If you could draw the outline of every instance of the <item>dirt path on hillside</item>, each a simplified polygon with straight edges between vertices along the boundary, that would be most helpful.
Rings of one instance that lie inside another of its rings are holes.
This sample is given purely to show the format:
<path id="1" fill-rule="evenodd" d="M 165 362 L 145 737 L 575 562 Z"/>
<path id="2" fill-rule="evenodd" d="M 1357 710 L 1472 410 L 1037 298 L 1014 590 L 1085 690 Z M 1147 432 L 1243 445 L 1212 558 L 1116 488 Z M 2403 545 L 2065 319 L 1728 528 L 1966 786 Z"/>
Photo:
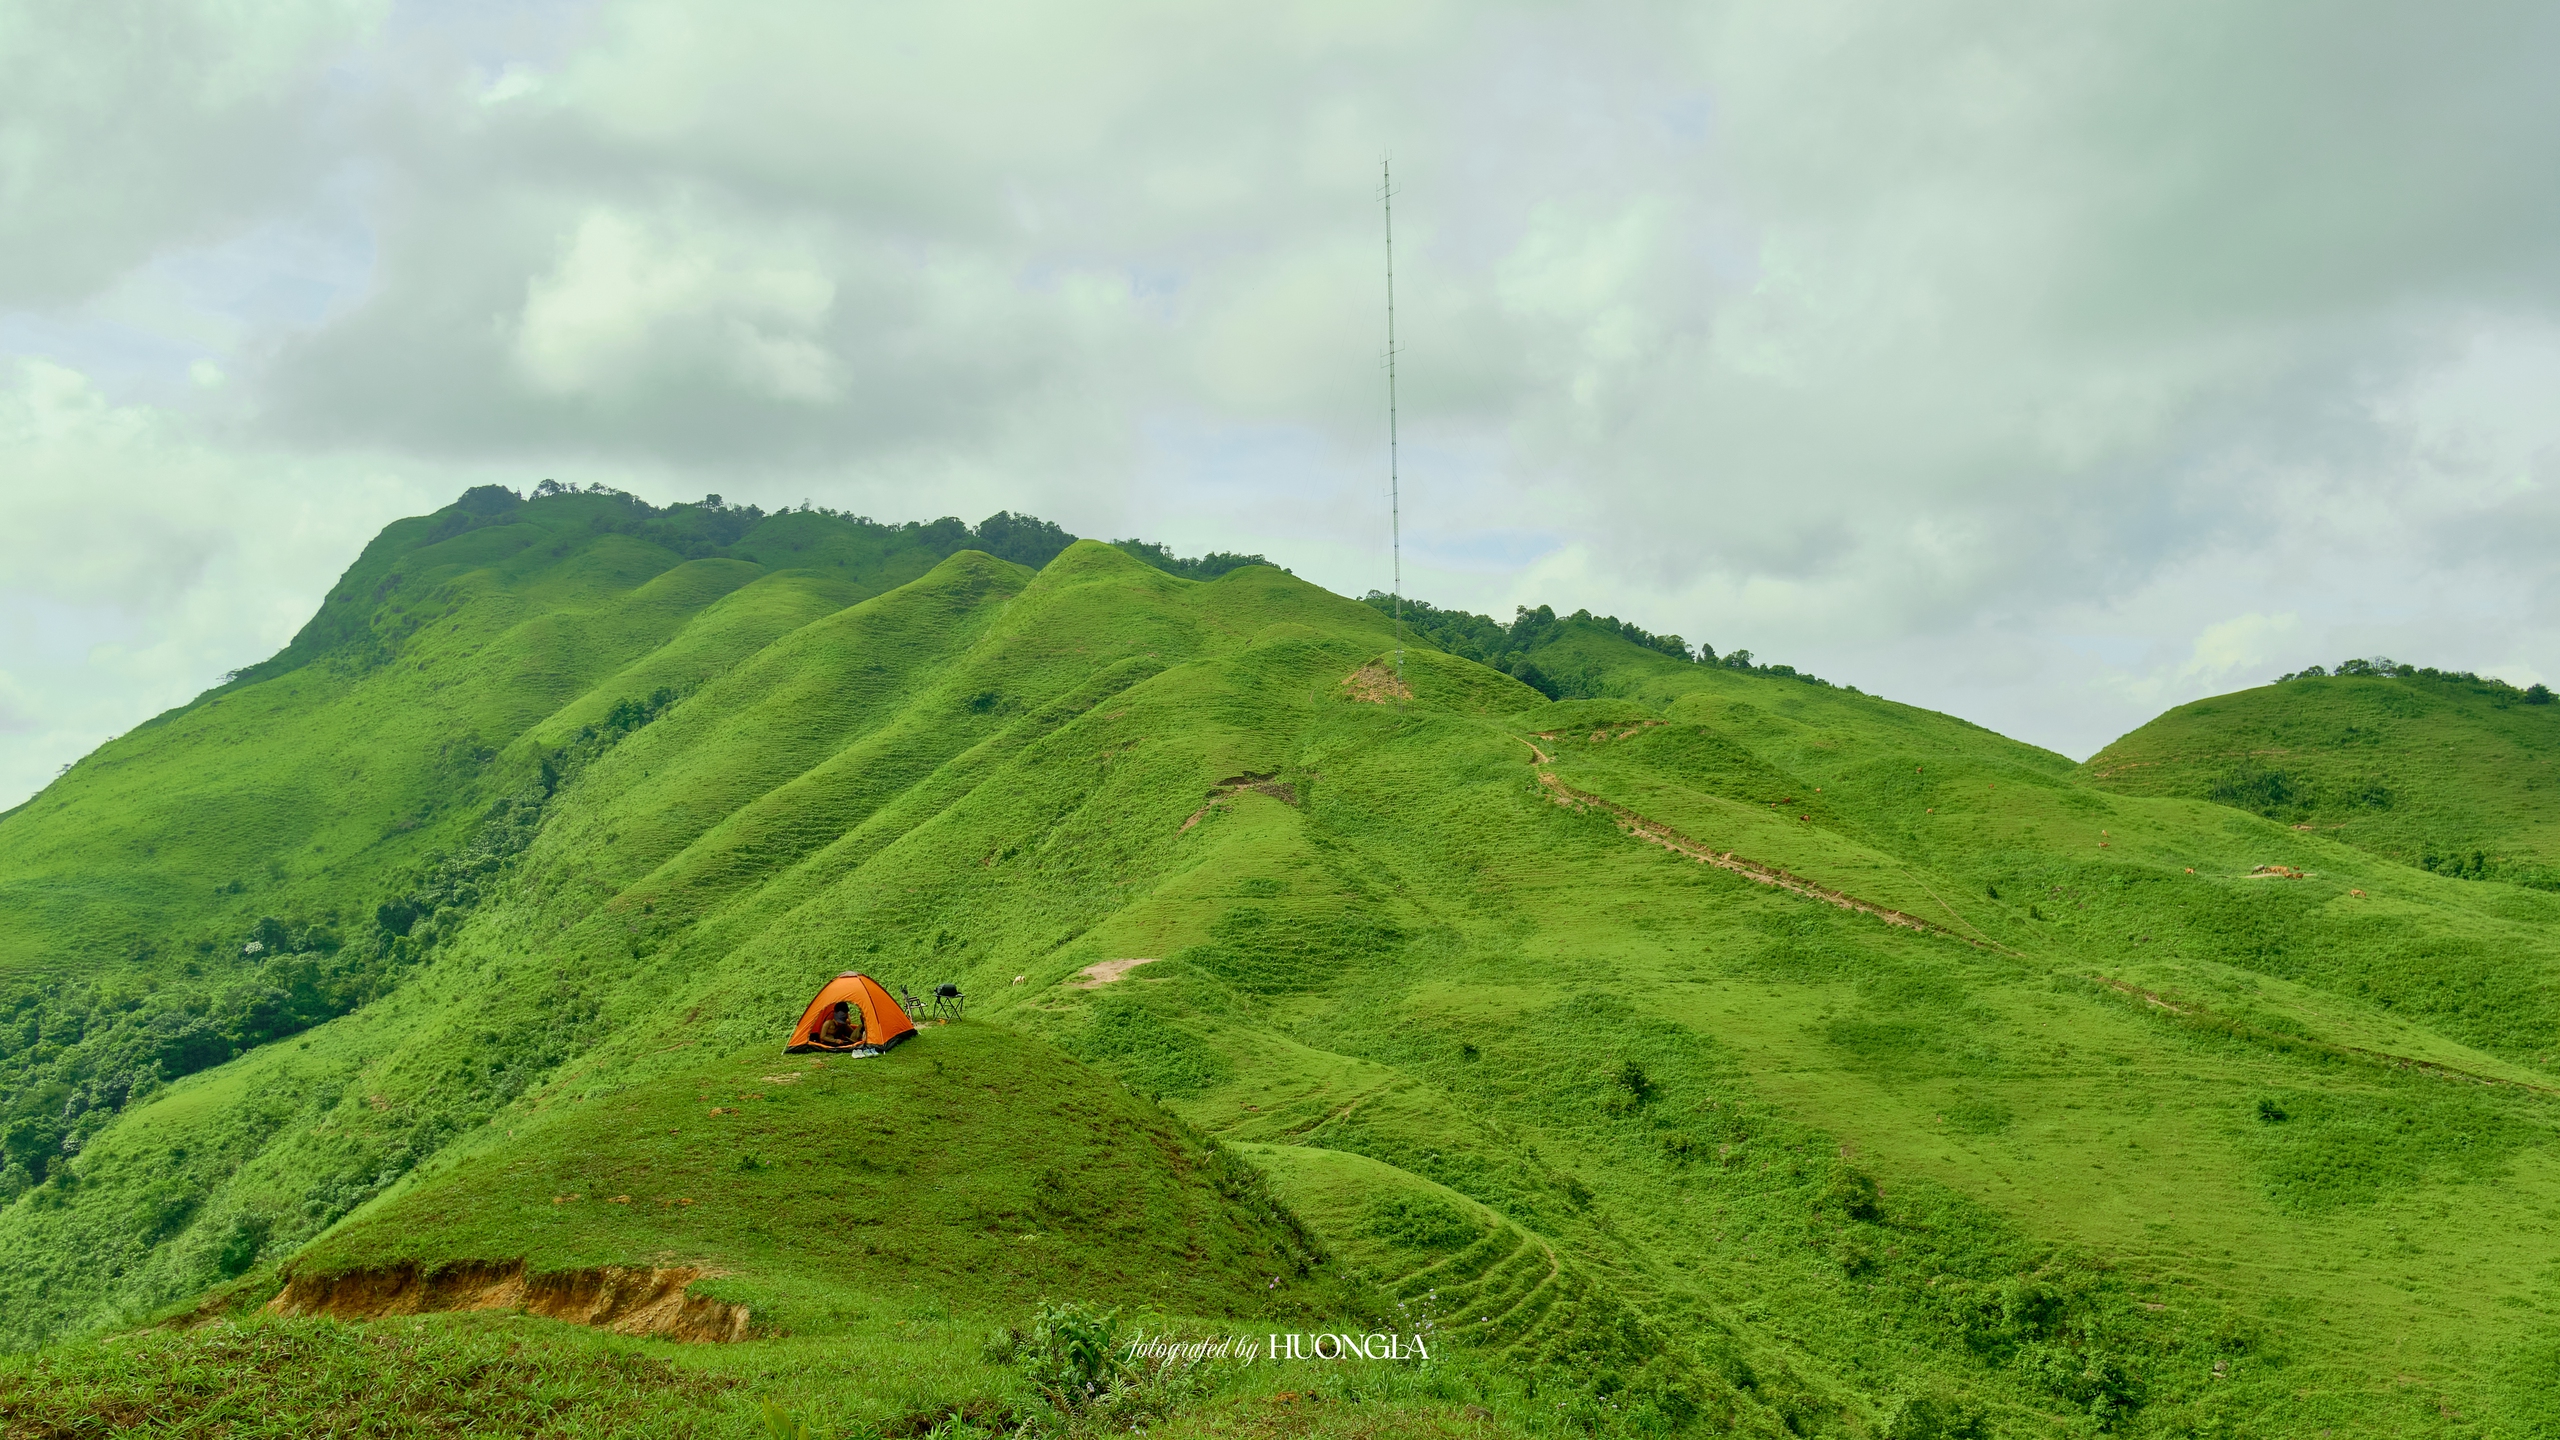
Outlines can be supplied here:
<path id="1" fill-rule="evenodd" d="M 2023 954 L 1993 940 L 1959 912 L 1917 873 L 1905 869 L 1902 874 L 1926 893 L 1982 945 L 2012 958 L 2025 959 Z"/>
<path id="2" fill-rule="evenodd" d="M 1627 833 L 1680 855 L 1804 897 L 1879 919 L 1886 923 L 1924 933 L 1944 934 L 1970 945 L 1988 944 L 1907 914 L 1822 885 L 1777 867 L 1717 850 L 1630 809 L 1565 784 L 1548 769 L 1538 769 L 1537 781 L 1553 793 L 1555 803 L 1571 808 L 1597 808 L 1611 815 Z"/>
<path id="3" fill-rule="evenodd" d="M 1717 850 L 1628 808 L 1567 785 L 1545 767 L 1553 763 L 1535 744 L 1522 740 L 1536 758 L 1536 777 L 1559 806 L 1599 809 L 1609 814 L 1628 833 L 1672 852 L 1822 903 L 1865 914 L 1902 928 L 1944 936 L 2022 960 L 2031 958 L 1986 937 L 1916 875 L 1908 876 L 1972 935 L 1964 934 L 1824 886 L 1776 867 Z M 2482 1075 L 2438 1062 L 2311 1037 L 2302 1037 L 2321 1050 L 2362 1061 L 2448 1080 L 2560 1097 L 2560 1088 Z M 2149 991 L 2103 975 L 2091 975 L 2096 982 L 2182 1020 L 2228 1028 L 2238 1023 L 2190 1004 L 2181 1007 Z"/>
<path id="4" fill-rule="evenodd" d="M 2546 1096 L 2560 1095 L 2560 1089 L 2528 1082 L 2483 1075 L 2439 1062 L 2348 1045 L 2314 1036 L 2288 1037 L 2298 1042 L 2305 1039 L 2318 1048 L 2398 1070 L 2416 1072 L 2436 1078 L 2500 1088 L 2517 1089 Z M 2196 1006 L 2175 1004 L 2153 992 L 2101 973 L 2089 977 L 2101 985 L 2176 1017 L 2227 1029 L 2242 1029 L 2242 1023 Z"/>

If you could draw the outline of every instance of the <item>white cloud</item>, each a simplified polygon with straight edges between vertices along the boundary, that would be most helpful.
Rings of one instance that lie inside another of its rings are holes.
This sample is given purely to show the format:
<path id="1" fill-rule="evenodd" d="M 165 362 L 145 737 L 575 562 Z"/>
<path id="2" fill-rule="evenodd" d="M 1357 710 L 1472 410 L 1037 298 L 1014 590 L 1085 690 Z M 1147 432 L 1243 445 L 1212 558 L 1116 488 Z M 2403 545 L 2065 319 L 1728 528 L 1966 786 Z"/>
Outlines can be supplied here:
<path id="1" fill-rule="evenodd" d="M 2264 677 L 2257 673 L 2278 666 L 2286 657 L 2283 647 L 2293 640 L 2298 618 L 2289 612 L 2270 616 L 2253 612 L 2209 625 L 2195 638 L 2189 659 L 2178 673 L 2178 680 L 2206 685 L 2223 685 L 2238 675 L 2246 682 Z"/>
<path id="2" fill-rule="evenodd" d="M 539 93 L 543 87 L 543 76 L 524 66 L 510 65 L 472 90 L 470 96 L 473 102 L 484 107 L 500 105 Z"/>
<path id="3" fill-rule="evenodd" d="M 0 211 L 0 304 L 75 298 L 111 281 L 164 246 L 201 241 L 250 220 L 319 178 L 331 149 L 315 121 L 330 105 L 324 69 L 372 30 L 383 8 L 372 0 L 283 0 L 246 6 L 215 0 L 86 0 L 70 5 L 12 5 L 0 13 Z"/>
<path id="4" fill-rule="evenodd" d="M 181 417 L 148 407 L 114 405 L 78 372 L 36 361 L 15 366 L 0 391 L 0 597 L 0 793 L 0 809 L 15 803 L 97 744 L 281 648 L 384 518 L 441 504 L 450 474 L 420 477 L 406 464 L 357 456 L 302 456 L 213 443 L 191 435 Z"/>
<path id="5" fill-rule="evenodd" d="M 769 398 L 816 403 L 833 398 L 838 389 L 837 368 L 819 335 L 837 294 L 834 281 L 801 258 L 761 252 L 743 237 L 707 234 L 698 228 L 648 223 L 613 210 L 596 210 L 584 216 L 554 270 L 530 280 L 512 346 L 513 361 L 535 388 L 557 396 L 612 396 L 629 390 L 647 366 L 678 354 L 708 365 L 732 384 Z"/>
<path id="6" fill-rule="evenodd" d="M 1520 5 L 740 7 L 624 0 L 523 18 L 447 9 L 188 10 L 164 62 L 68 21 L 39 38 L 62 62 L 0 135 L 22 283 L 0 347 L 69 364 L 107 390 L 78 423 L 213 489 L 366 454 L 427 494 L 489 474 L 612 480 L 652 494 L 827 500 L 886 515 L 1028 509 L 1086 531 L 1264 551 L 1350 592 L 1386 583 L 1377 159 L 1395 154 L 1410 589 L 1443 604 L 1584 606 L 1790 662 L 2083 754 L 2166 703 L 2360 650 L 2523 674 L 2560 641 L 2553 475 L 2560 337 L 2560 14 L 2532 5 L 2211 10 L 2132 3 L 1713 4 L 1567 11 Z M 245 532 L 211 511 L 201 534 L 134 542 L 162 587 L 217 573 Z M 170 412 L 135 406 L 105 357 L 117 344 L 156 349 Z M 67 572 L 26 593 L 85 594 Z"/>

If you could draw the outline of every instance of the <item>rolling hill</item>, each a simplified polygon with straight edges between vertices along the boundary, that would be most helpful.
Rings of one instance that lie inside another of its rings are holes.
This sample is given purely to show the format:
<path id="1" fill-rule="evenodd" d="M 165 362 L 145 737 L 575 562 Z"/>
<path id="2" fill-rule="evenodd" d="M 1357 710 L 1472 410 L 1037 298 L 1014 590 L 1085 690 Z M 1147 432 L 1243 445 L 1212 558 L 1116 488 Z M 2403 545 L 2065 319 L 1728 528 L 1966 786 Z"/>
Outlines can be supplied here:
<path id="1" fill-rule="evenodd" d="M 1619 623 L 1546 611 L 1412 643 L 1397 679 L 1390 617 L 1256 563 L 1197 579 L 1091 540 L 1012 561 L 968 530 L 637 504 L 621 496 L 475 494 L 377 540 L 285 654 L 94 754 L 0 825 L 0 1054 L 10 1201 L 0 1216 L 0 1336 L 31 1355 L 0 1371 L 0 1406 L 57 1402 L 104 1370 L 96 1335 L 157 1317 L 299 1311 L 354 1316 L 479 1303 L 737 1342 L 661 1348 L 667 1398 L 717 1376 L 741 1425 L 775 1363 L 836 1365 L 877 1423 L 1002 1390 L 976 1339 L 1060 1298 L 1126 1306 L 1168 1329 L 1278 1314 L 1429 1327 L 1454 1368 L 1435 1380 L 1253 1380 L 1265 1401 L 1200 1396 L 1149 1423 L 1206 1433 L 1268 1420 L 1267 1390 L 1367 1396 L 1367 1429 L 1439 1433 L 1461 1400 L 1497 1429 L 1834 1434 L 2534 1434 L 2559 1425 L 2560 1271 L 2553 1266 L 2560 894 L 2407 862 L 2378 838 L 2217 802 L 2238 729 L 2187 706 L 2084 766 L 1956 720 L 1769 667 L 1695 663 Z M 2452 697 L 2394 730 L 2393 813 L 2529 829 L 2541 720 Z M 820 979 L 855 967 L 912 989 L 957 982 L 970 1016 L 872 1062 L 786 1062 L 779 1039 Z M 2362 680 L 2227 697 L 2251 727 L 2364 725 Z M 237 1328 L 355 1366 L 363 1343 L 279 1318 Z M 598 1413 L 658 1414 L 569 1359 L 540 1361 Z M 456 1356 L 482 1354 L 483 1320 L 391 1320 Z M 241 1339 L 152 1338 L 174 1374 Z"/>
<path id="2" fill-rule="evenodd" d="M 2230 805 L 2440 874 L 2560 889 L 2560 779 L 2552 769 L 2560 748 L 2560 709 L 2541 686 L 2523 691 L 2496 681 L 2407 667 L 2407 674 L 2377 673 L 2359 662 L 2362 674 L 2308 675 L 2179 707 L 2109 745 L 2083 767 L 2089 782 L 2123 794 L 2186 796 Z"/>

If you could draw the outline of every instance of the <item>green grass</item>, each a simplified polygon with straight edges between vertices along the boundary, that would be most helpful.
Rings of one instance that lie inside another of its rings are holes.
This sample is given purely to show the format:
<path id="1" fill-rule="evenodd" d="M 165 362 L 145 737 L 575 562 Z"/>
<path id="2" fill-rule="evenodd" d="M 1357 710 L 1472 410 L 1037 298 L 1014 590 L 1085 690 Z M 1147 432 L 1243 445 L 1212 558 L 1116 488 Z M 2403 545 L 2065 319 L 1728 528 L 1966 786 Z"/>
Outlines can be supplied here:
<path id="1" fill-rule="evenodd" d="M 885 1056 L 869 1059 L 783 1056 L 774 1042 L 691 1062 L 643 1083 L 591 1097 L 572 1090 L 536 1096 L 521 1120 L 485 1134 L 330 1231 L 291 1262 L 297 1273 L 519 1258 L 535 1273 L 604 1266 L 684 1265 L 708 1271 L 702 1292 L 752 1306 L 763 1328 L 807 1335 L 842 1329 L 885 1295 L 927 1293 L 946 1306 L 994 1315 L 1035 1294 L 1077 1298 L 1174 1315 L 1288 1322 L 1359 1308 L 1360 1296 L 1324 1272 L 1306 1237 L 1269 1198 L 1257 1174 L 1185 1130 L 1164 1113 L 1038 1042 L 989 1023 L 928 1026 Z"/>
<path id="2" fill-rule="evenodd" d="M 231 1328 L 205 1335 L 151 1334 L 112 1345 L 74 1347 L 0 1372 L 0 1426 L 13 1436 L 96 1437 L 165 1434 L 296 1437 L 326 1434 L 425 1436 L 502 1433 L 533 1435 L 753 1434 L 735 1413 L 726 1425 L 685 1418 L 721 1407 L 735 1381 L 679 1370 L 631 1345 L 580 1343 L 493 1318 L 465 1324 L 344 1326 L 324 1321 Z"/>
<path id="3" fill-rule="evenodd" d="M 1476 662 L 1416 647 L 1403 704 L 1364 703 L 1344 682 L 1393 646 L 1392 619 L 1260 565 L 1195 583 L 1089 542 L 1032 569 L 971 550 L 776 571 L 752 535 L 714 556 L 575 524 L 567 496 L 399 554 L 450 556 L 428 593 L 359 583 L 329 645 L 105 748 L 0 828 L 0 952 L 33 995 L 140 985 L 193 954 L 208 985 L 283 973 L 236 950 L 261 914 L 394 958 L 384 988 L 333 1020 L 106 1107 L 0 1214 L 0 1333 L 25 1348 L 137 1323 L 226 1284 L 255 1299 L 284 1266 L 704 1264 L 779 1337 L 668 1360 L 678 1369 L 758 1366 L 758 1346 L 850 1355 L 918 1305 L 976 1337 L 1066 1293 L 1203 1324 L 1268 1306 L 1425 1309 L 1471 1380 L 1444 1394 L 1389 1376 L 1365 1418 L 1225 1388 L 1160 1420 L 1181 1433 L 1455 1433 L 1454 1426 L 1814 1434 L 2547 1434 L 2560 1352 L 2559 1167 L 2560 894 L 2426 867 L 2379 838 L 2215 802 L 2215 770 L 2089 768 L 1948 717 L 1798 678 L 1683 662 L 1595 621 L 1556 620 L 1522 656 L 1595 695 L 1558 703 Z M 2376 754 L 2414 756 L 2387 814 L 2527 833 L 2548 715 L 2399 681 L 2329 679 L 2225 698 L 2344 728 L 2395 693 L 2427 701 Z M 810 1066 L 771 1053 L 815 984 L 842 969 L 969 990 L 973 1018 L 876 1061 Z M 382 941 L 374 910 L 541 776 L 557 772 L 529 832 L 402 948 Z M 1336 1261 L 1275 1298 L 1266 1282 L 1294 1217 Z M 644 726 L 589 737 L 614 707 L 666 687 L 678 697 Z M 919 1409 L 888 1375 L 845 1382 L 874 1418 Z M 792 517 L 790 535 L 826 556 L 832 517 Z M 1918 920 L 1919 930 L 1828 902 L 1824 892 Z M 1093 989 L 1084 969 L 1148 959 Z"/>
<path id="4" fill-rule="evenodd" d="M 326 1436 L 755 1437 L 888 1437 L 983 1434 L 1036 1404 L 1015 1372 L 986 1358 L 983 1327 L 927 1304 L 885 1306 L 862 1328 L 817 1339 L 759 1340 L 732 1346 L 682 1346 L 510 1315 L 440 1315 L 347 1325 L 328 1320 L 263 1320 L 57 1346 L 39 1355 L 0 1358 L 0 1433 L 54 1440 L 153 1435 L 219 1435 L 255 1440 Z M 1563 1430 L 1552 1405 L 1466 1368 L 1295 1363 L 1207 1367 L 1186 1390 L 1186 1403 L 1152 1427 L 1160 1435 L 1478 1440 Z"/>
<path id="5" fill-rule="evenodd" d="M 2462 676 L 2339 676 L 2297 679 L 2180 706 L 2108 746 L 2083 767 L 2091 782 L 2123 794 L 2172 795 L 2217 801 L 2436 873 L 2560 889 L 2560 777 L 2552 770 L 2560 748 L 2560 706 L 2529 702 L 2523 691 Z"/>

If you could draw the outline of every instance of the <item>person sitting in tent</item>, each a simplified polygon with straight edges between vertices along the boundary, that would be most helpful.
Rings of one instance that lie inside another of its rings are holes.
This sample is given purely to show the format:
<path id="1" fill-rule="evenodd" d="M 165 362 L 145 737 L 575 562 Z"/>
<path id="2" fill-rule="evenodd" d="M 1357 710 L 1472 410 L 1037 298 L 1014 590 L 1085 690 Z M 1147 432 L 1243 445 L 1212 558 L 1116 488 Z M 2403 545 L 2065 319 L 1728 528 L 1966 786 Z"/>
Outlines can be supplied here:
<path id="1" fill-rule="evenodd" d="M 869 976 L 847 971 L 822 986 L 804 1009 L 785 1047 L 786 1053 L 824 1052 L 853 1056 L 875 1056 L 916 1034 L 914 1023 L 891 995 Z"/>
<path id="2" fill-rule="evenodd" d="M 812 1037 L 817 1045 L 831 1049 L 850 1049 L 862 1043 L 864 1036 L 863 1016 L 847 1002 L 840 1001 L 835 1003 Z"/>

